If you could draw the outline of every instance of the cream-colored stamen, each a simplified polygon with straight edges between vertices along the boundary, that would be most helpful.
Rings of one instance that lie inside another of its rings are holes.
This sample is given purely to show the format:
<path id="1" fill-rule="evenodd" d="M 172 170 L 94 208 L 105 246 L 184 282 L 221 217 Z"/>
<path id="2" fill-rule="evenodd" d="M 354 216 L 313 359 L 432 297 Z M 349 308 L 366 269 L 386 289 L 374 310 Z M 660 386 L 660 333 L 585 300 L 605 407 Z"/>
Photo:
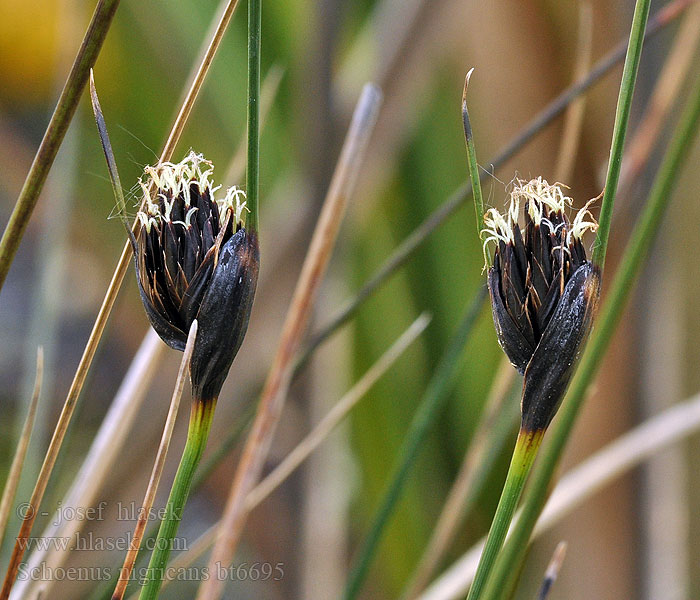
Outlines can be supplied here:
<path id="1" fill-rule="evenodd" d="M 223 186 L 214 186 L 211 180 L 214 166 L 200 154 L 191 151 L 180 163 L 164 162 L 154 166 L 148 166 L 144 168 L 145 181 L 140 178 L 139 183 L 146 198 L 144 208 L 136 215 L 148 232 L 152 225 L 157 225 L 163 220 L 170 223 L 174 203 L 181 197 L 186 211 L 185 222 L 177 221 L 188 228 L 196 208 L 191 207 L 191 186 L 196 184 L 201 195 L 208 194 L 210 199 L 218 207 L 220 222 L 224 222 L 227 211 L 231 211 L 237 225 L 243 225 L 244 211 L 247 211 L 244 192 L 235 186 L 228 189 L 224 197 L 217 199 L 214 194 Z M 149 190 L 151 181 L 157 191 L 157 196 L 165 209 L 161 212 L 160 204 L 151 197 Z"/>
<path id="2" fill-rule="evenodd" d="M 484 228 L 482 232 L 484 253 L 486 257 L 486 245 L 490 242 L 514 243 L 514 228 L 519 223 L 521 202 L 535 226 L 546 226 L 553 235 L 563 235 L 568 246 L 573 239 L 580 240 L 586 231 L 596 231 L 598 226 L 590 211 L 591 206 L 597 198 L 591 200 L 577 212 L 571 225 L 566 220 L 567 213 L 574 201 L 562 191 L 562 184 L 556 183 L 551 185 L 541 177 L 526 181 L 517 179 L 510 194 L 508 211 L 503 215 L 493 208 L 486 211 L 484 215 Z M 555 226 L 550 216 L 554 214 L 561 217 L 565 221 Z M 555 246 L 562 252 L 568 249 Z"/>

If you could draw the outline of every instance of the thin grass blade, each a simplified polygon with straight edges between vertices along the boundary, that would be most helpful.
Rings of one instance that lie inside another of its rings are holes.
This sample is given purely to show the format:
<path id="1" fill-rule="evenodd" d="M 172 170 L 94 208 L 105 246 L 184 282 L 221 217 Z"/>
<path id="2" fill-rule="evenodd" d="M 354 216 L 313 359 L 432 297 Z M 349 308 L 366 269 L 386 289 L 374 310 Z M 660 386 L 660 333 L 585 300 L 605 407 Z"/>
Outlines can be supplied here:
<path id="1" fill-rule="evenodd" d="M 259 160 L 260 112 L 260 68 L 262 0 L 249 0 L 248 5 L 248 80 L 247 127 L 247 149 L 246 182 L 247 204 L 250 211 L 248 218 L 248 226 L 253 232 L 257 232 L 259 228 L 258 218 L 259 208 Z"/>
<path id="2" fill-rule="evenodd" d="M 459 366 L 465 344 L 481 311 L 486 293 L 485 287 L 481 287 L 466 309 L 465 315 L 447 346 L 429 382 L 425 393 L 415 413 L 394 467 L 386 489 L 369 531 L 355 557 L 343 595 L 344 600 L 351 600 L 357 597 L 360 592 L 383 532 L 390 519 L 399 500 L 405 483 L 423 442 L 435 421 L 441 412 L 449 395 L 448 391 Z"/>
<path id="3" fill-rule="evenodd" d="M 145 398 L 166 347 L 155 332 L 150 329 L 135 355 L 80 469 L 61 501 L 61 508 L 53 514 L 49 526 L 40 534 L 43 539 L 64 539 L 75 540 L 79 531 L 86 524 L 84 520 L 65 518 L 70 508 L 95 506 L 100 488 L 107 478 L 127 439 L 130 429 Z M 57 548 L 51 545 L 35 549 L 26 561 L 28 571 L 38 568 L 43 564 L 54 572 L 68 560 L 72 546 L 67 548 Z M 22 598 L 34 592 L 35 586 L 40 584 L 44 594 L 50 597 L 54 585 L 59 582 L 54 579 L 39 582 L 29 578 L 17 582 L 10 599 Z M 116 583 L 116 579 L 107 592 L 108 600 Z M 115 565 L 112 571 L 118 577 L 119 566 Z"/>
<path id="4" fill-rule="evenodd" d="M 267 118 L 277 96 L 281 82 L 285 72 L 284 68 L 279 65 L 274 65 L 266 74 L 261 86 L 260 97 L 260 106 L 259 129 L 261 135 L 267 119 Z M 247 150 L 247 133 L 242 144 L 238 147 L 231 160 L 226 170 L 224 181 L 234 183 L 240 180 L 245 175 L 245 171 Z"/>
<path id="5" fill-rule="evenodd" d="M 687 81 L 688 73 L 698 52 L 698 43 L 700 39 L 700 4 L 695 3 L 687 12 L 681 23 L 672 46 L 665 59 L 664 64 L 639 125 L 627 146 L 620 175 L 618 195 L 627 193 L 634 181 L 637 181 L 656 143 L 659 139 L 661 131 L 679 97 L 683 84 Z"/>
<path id="6" fill-rule="evenodd" d="M 604 192 L 598 224 L 598 230 L 592 253 L 592 262 L 597 265 L 603 270 L 612 219 L 613 209 L 622 162 L 622 157 L 635 85 L 642 49 L 651 0 L 637 0 L 632 25 L 619 93 Z"/>
<path id="7" fill-rule="evenodd" d="M 113 600 L 121 600 L 131 579 L 133 568 L 138 554 L 150 513 L 161 478 L 174 428 L 193 350 L 197 331 L 197 320 L 195 319 L 190 328 L 187 341 L 180 364 L 170 405 L 163 431 L 144 499 L 138 513 L 137 523 L 119 576 L 119 580 L 112 596 Z"/>
<path id="8" fill-rule="evenodd" d="M 112 148 L 106 124 L 101 107 L 96 89 L 93 70 L 91 69 L 89 78 L 91 102 L 101 143 L 107 164 L 111 185 L 112 183 L 113 193 L 117 203 L 119 217 L 128 235 L 134 244 L 133 233 L 126 215 L 126 207 L 115 157 Z"/>
<path id="9" fill-rule="evenodd" d="M 289 476 L 310 455 L 345 418 L 358 402 L 366 395 L 369 390 L 417 337 L 423 332 L 430 322 L 430 316 L 424 313 L 417 319 L 377 361 L 358 382 L 331 410 L 297 446 L 287 455 L 283 461 L 250 492 L 246 500 L 246 509 L 250 511 L 261 502 Z"/>
<path id="10" fill-rule="evenodd" d="M 474 433 L 467 449 L 458 473 L 447 497 L 422 557 L 414 571 L 413 577 L 402 596 L 403 600 L 413 600 L 427 585 L 432 575 L 450 546 L 464 517 L 470 510 L 483 489 L 487 475 L 493 467 L 496 457 L 504 448 L 517 424 L 519 415 L 514 402 L 512 407 L 506 404 L 513 396 L 515 385 L 516 373 L 509 361 L 504 358 L 496 375 Z"/>

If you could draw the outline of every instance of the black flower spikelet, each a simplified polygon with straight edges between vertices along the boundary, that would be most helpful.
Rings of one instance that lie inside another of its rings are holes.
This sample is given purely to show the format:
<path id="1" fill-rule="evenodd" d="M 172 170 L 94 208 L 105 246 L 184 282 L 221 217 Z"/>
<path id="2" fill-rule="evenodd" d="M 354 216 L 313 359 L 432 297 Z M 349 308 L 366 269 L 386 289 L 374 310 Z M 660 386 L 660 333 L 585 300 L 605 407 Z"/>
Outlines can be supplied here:
<path id="1" fill-rule="evenodd" d="M 135 263 L 139 290 L 149 321 L 164 342 L 174 349 L 184 350 L 189 329 L 194 319 L 198 320 L 198 332 L 190 364 L 190 372 L 194 397 L 203 400 L 216 399 L 245 335 L 252 307 L 259 269 L 259 251 L 256 231 L 245 230 L 245 193 L 236 187 L 229 188 L 221 199 L 214 196 L 221 186 L 214 187 L 210 181 L 214 166 L 201 155 L 190 152 L 181 163 L 165 162 L 145 169 L 145 177 L 139 180 L 147 201 L 137 216 L 142 225 L 135 243 Z M 152 184 L 156 191 L 152 197 L 148 191 Z"/>
<path id="2" fill-rule="evenodd" d="M 488 286 L 491 298 L 493 316 L 499 343 L 511 362 L 524 377 L 522 404 L 522 429 L 531 431 L 546 429 L 556 412 L 573 373 L 578 354 L 590 330 L 599 295 L 601 277 L 599 268 L 588 261 L 581 237 L 587 230 L 596 231 L 597 224 L 589 211 L 592 200 L 579 210 L 571 222 L 567 214 L 572 204 L 559 185 L 551 185 L 540 177 L 527 182 L 517 180 L 510 195 L 510 203 L 505 217 L 493 208 L 484 214 L 485 245 L 492 241 L 496 243 L 494 259 L 488 274 Z M 524 222 L 522 228 L 518 221 L 522 208 Z"/>

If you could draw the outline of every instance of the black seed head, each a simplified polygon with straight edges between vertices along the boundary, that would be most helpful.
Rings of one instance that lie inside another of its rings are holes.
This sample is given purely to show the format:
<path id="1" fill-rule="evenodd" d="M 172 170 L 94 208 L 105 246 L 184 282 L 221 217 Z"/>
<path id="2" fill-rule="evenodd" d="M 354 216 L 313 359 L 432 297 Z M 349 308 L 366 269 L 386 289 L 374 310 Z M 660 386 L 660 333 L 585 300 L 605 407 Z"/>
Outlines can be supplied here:
<path id="1" fill-rule="evenodd" d="M 259 260 L 257 236 L 244 228 L 245 194 L 237 188 L 230 188 L 223 198 L 215 199 L 216 188 L 208 181 L 214 167 L 200 155 L 191 152 L 180 164 L 164 163 L 146 169 L 147 181 L 141 183 L 147 198 L 146 206 L 136 216 L 143 224 L 136 241 L 135 260 L 139 291 L 148 317 L 153 327 L 167 345 L 183 351 L 190 326 L 195 317 L 200 325 L 190 366 L 194 391 L 197 398 L 212 398 L 217 396 L 246 331 L 257 280 Z M 151 181 L 157 191 L 152 199 L 147 192 Z"/>
<path id="2" fill-rule="evenodd" d="M 535 428 L 547 426 L 554 415 L 569 382 L 578 353 L 589 331 L 599 292 L 601 272 L 587 260 L 581 237 L 588 230 L 595 230 L 597 226 L 588 209 L 590 202 L 570 222 L 567 213 L 572 200 L 564 196 L 560 187 L 538 178 L 526 183 L 518 181 L 512 193 L 508 212 L 505 217 L 492 208 L 485 215 L 487 241 L 495 241 L 497 245 L 492 266 L 488 273 L 488 285 L 492 303 L 493 316 L 499 342 L 512 364 L 524 375 L 523 422 Z M 521 206 L 525 215 L 522 227 L 519 223 Z"/>

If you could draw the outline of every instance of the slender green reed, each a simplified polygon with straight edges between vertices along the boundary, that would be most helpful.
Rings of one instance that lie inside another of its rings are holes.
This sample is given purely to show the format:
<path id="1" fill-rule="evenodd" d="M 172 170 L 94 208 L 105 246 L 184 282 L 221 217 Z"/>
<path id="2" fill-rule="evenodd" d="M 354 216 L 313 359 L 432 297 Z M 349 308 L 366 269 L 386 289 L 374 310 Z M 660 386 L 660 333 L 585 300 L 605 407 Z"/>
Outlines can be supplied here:
<path id="1" fill-rule="evenodd" d="M 249 0 L 248 15 L 248 96 L 247 119 L 247 155 L 246 178 L 247 205 L 250 211 L 248 218 L 249 228 L 257 233 L 259 226 L 258 208 L 259 202 L 259 139 L 260 127 L 259 122 L 260 108 L 259 104 L 260 92 L 261 12 L 261 0 Z"/>
<path id="2" fill-rule="evenodd" d="M 172 486 L 166 507 L 166 513 L 160 525 L 155 545 L 146 574 L 147 580 L 139 596 L 139 600 L 153 600 L 157 598 L 166 571 L 167 563 L 189 494 L 196 469 L 204 451 L 213 418 L 216 401 L 211 399 L 201 401 L 194 399 L 192 406 L 187 439 L 180 463 Z"/>
<path id="3" fill-rule="evenodd" d="M 448 392 L 458 370 L 464 347 L 481 311 L 486 294 L 486 287 L 481 287 L 470 303 L 459 326 L 442 355 L 409 428 L 398 456 L 394 470 L 366 538 L 359 550 L 353 564 L 343 595 L 344 600 L 352 600 L 358 596 L 383 533 L 398 502 L 411 469 L 416 460 L 421 446 L 432 426 L 444 407 L 449 396 Z"/>
<path id="4" fill-rule="evenodd" d="M 254 405 L 250 404 L 242 414 L 230 434 L 219 447 L 215 449 L 208 458 L 196 468 L 191 487 L 190 494 L 200 488 L 219 464 L 238 444 L 243 435 L 248 429 L 254 414 Z M 110 600 L 114 588 L 119 576 L 119 565 L 114 565 L 110 570 L 111 578 L 104 582 L 91 593 L 88 600 Z M 160 526 L 157 522 L 149 526 L 141 544 L 148 548 L 154 547 Z M 135 572 L 141 572 L 140 568 L 146 560 L 147 553 L 140 553 L 135 564 Z"/>
<path id="5" fill-rule="evenodd" d="M 466 76 L 463 90 L 462 103 L 462 115 L 468 166 L 470 178 L 470 182 L 475 209 L 477 233 L 480 239 L 484 226 L 484 212 L 485 212 L 481 187 L 480 178 L 472 129 L 468 113 L 467 98 L 466 100 L 469 81 L 474 70 L 472 67 Z M 485 249 L 485 256 L 488 267 L 491 263 L 490 256 Z"/>
<path id="6" fill-rule="evenodd" d="M 638 0 L 636 4 L 619 94 L 604 193 L 599 220 L 598 230 L 592 253 L 592 262 L 598 265 L 602 270 L 604 265 L 613 213 L 614 202 L 621 168 L 624 145 L 631 106 L 644 38 L 644 34 L 650 7 L 650 0 Z"/>

